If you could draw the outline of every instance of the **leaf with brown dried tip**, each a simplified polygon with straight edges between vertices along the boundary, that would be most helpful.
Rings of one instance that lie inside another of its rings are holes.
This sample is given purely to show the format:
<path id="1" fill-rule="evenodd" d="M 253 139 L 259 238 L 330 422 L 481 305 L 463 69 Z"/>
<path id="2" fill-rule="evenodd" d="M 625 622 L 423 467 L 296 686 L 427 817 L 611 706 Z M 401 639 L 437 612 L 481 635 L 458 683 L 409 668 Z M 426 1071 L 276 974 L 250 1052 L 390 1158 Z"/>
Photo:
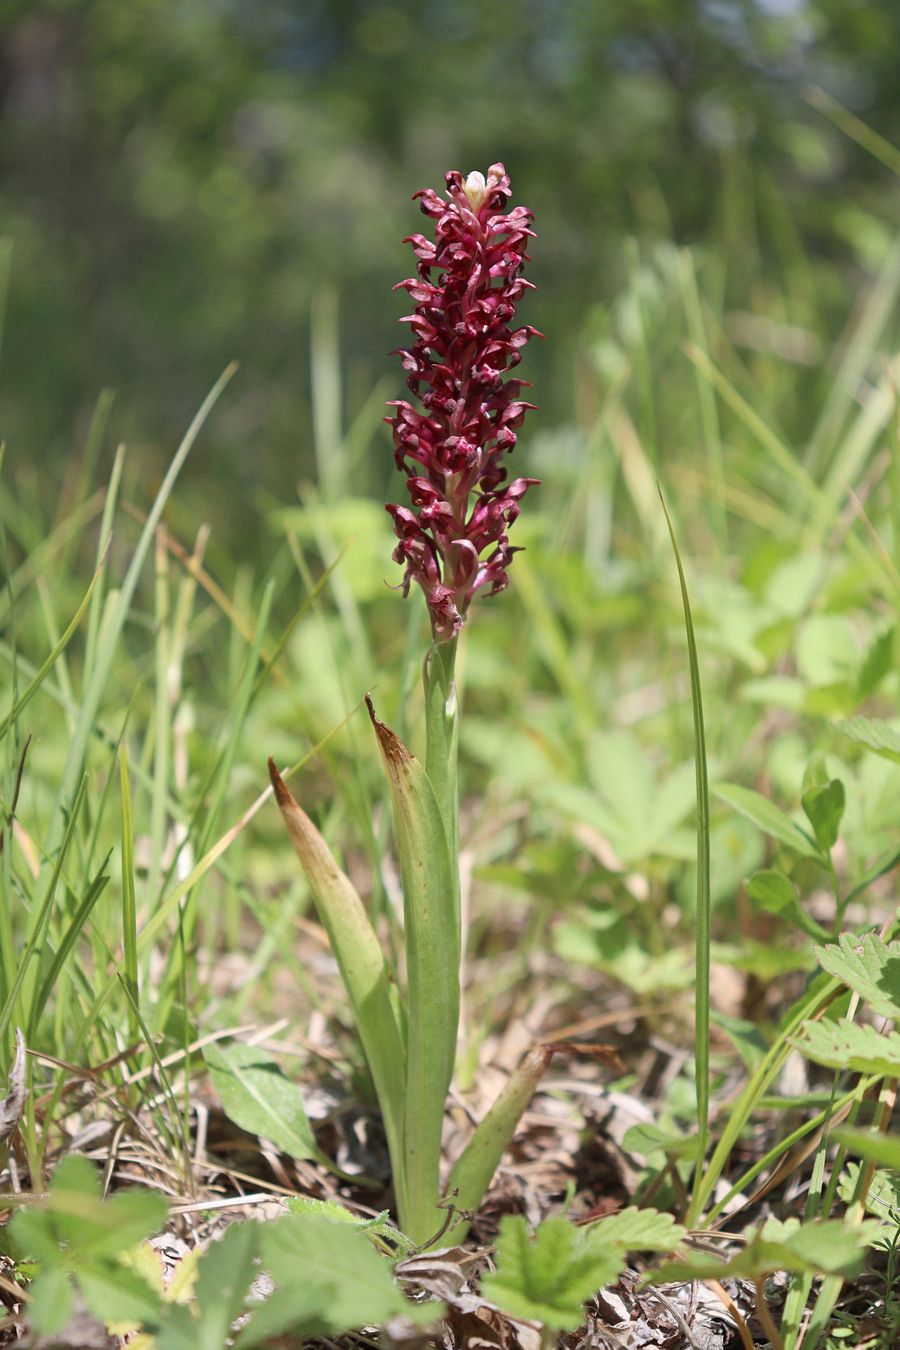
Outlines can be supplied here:
<path id="1" fill-rule="evenodd" d="M 268 763 L 273 790 L 289 835 L 302 866 L 349 997 L 357 1030 L 368 1062 L 384 1120 L 394 1175 L 395 1192 L 401 1212 L 405 1205 L 404 1128 L 406 1083 L 405 1056 L 387 961 L 357 891 L 339 867 L 323 837 L 289 791 L 270 756 Z"/>

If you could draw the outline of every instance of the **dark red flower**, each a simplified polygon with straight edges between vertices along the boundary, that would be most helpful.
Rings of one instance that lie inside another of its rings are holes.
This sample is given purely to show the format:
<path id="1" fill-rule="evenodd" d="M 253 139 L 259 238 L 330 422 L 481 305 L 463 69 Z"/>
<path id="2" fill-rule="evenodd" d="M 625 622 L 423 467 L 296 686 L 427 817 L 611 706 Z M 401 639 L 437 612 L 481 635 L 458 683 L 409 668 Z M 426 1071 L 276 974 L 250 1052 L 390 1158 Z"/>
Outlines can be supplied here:
<path id="1" fill-rule="evenodd" d="M 519 478 L 508 484 L 503 456 L 513 450 L 524 415 L 534 405 L 519 398 L 526 381 L 505 377 L 519 363 L 525 343 L 539 332 L 528 325 L 511 329 L 517 303 L 531 286 L 522 276 L 533 213 L 521 206 L 503 214 L 511 192 L 503 164 L 492 165 L 487 175 L 447 173 L 447 201 L 429 189 L 417 193 L 423 212 L 436 221 L 434 243 L 421 234 L 408 237 L 418 258 L 417 275 L 400 283 L 416 306 L 407 318 L 413 335 L 412 347 L 399 351 L 409 387 L 424 412 L 404 400 L 391 402 L 396 467 L 406 474 L 411 500 L 418 514 L 400 505 L 388 505 L 399 542 L 392 557 L 406 566 L 402 588 L 405 595 L 414 579 L 426 593 L 435 641 L 449 640 L 459 631 L 474 593 L 487 586 L 490 595 L 506 588 L 512 553 L 506 532 L 518 515 L 520 498 L 538 480 Z"/>

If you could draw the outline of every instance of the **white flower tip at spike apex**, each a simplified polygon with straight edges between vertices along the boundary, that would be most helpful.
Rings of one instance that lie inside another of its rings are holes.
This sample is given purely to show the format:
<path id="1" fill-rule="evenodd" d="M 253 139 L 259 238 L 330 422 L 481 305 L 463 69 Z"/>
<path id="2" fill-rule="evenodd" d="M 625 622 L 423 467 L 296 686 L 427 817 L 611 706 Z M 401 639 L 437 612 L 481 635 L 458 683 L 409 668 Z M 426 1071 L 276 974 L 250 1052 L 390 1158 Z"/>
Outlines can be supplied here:
<path id="1" fill-rule="evenodd" d="M 467 175 L 464 186 L 464 191 L 472 209 L 477 212 L 481 206 L 486 192 L 486 181 L 484 175 L 476 170 Z"/>

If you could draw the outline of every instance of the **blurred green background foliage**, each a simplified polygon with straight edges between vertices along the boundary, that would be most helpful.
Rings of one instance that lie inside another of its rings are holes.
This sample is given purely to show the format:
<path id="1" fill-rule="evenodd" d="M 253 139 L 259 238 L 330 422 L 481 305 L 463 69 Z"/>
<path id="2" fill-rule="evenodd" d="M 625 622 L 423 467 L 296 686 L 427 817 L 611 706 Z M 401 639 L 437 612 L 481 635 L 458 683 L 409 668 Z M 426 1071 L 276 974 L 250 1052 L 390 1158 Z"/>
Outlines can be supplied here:
<path id="1" fill-rule="evenodd" d="M 533 381 L 539 406 L 522 441 L 580 421 L 620 333 L 666 304 L 663 243 L 694 248 L 702 289 L 730 321 L 735 345 L 756 349 L 774 322 L 793 343 L 794 390 L 783 431 L 796 442 L 810 433 L 803 414 L 823 373 L 818 333 L 838 334 L 863 274 L 881 266 L 897 229 L 900 184 L 847 115 L 890 139 L 900 110 L 900 18 L 894 0 L 426 0 L 54 0 L 5 0 L 0 57 L 0 233 L 11 241 L 9 298 L 0 382 L 0 421 L 16 473 L 36 495 L 54 498 L 102 387 L 116 390 L 111 437 L 135 446 L 148 498 L 190 416 L 227 361 L 239 359 L 240 372 L 187 469 L 179 500 L 256 556 L 257 509 L 265 500 L 296 501 L 295 484 L 340 463 L 350 495 L 383 498 L 397 489 L 381 401 L 403 393 L 402 373 L 390 350 L 407 339 L 396 323 L 408 301 L 390 288 L 414 267 L 402 237 L 423 227 L 411 194 L 424 185 L 441 189 L 444 172 L 506 162 L 517 202 L 533 207 L 538 234 L 530 276 L 538 288 L 521 311 L 549 340 L 530 346 L 522 374 Z M 330 453 L 355 424 L 355 452 L 336 461 Z M 637 314 L 611 305 L 626 287 Z M 652 427 L 640 432 L 652 457 Z"/>

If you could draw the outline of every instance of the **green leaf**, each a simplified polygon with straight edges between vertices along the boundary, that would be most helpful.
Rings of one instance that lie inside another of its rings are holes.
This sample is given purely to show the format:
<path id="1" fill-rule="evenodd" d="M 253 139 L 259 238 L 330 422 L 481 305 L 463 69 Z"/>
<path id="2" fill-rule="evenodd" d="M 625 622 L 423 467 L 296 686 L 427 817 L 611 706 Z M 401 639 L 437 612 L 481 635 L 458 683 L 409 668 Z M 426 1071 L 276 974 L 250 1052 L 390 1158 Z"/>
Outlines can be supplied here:
<path id="1" fill-rule="evenodd" d="M 839 731 L 849 739 L 896 763 L 900 763 L 900 732 L 886 721 L 864 717 L 856 717 L 852 719 L 840 721 L 836 724 Z"/>
<path id="2" fill-rule="evenodd" d="M 69 1264 L 112 1257 L 159 1230 L 165 1222 L 167 1207 L 161 1194 L 150 1190 L 121 1191 L 108 1200 L 100 1200 L 98 1173 L 84 1157 L 73 1156 L 61 1162 L 53 1178 L 47 1206 L 22 1210 L 13 1217 L 10 1226 L 14 1239 L 24 1251 L 46 1263 L 65 1261 Z M 64 1259 L 60 1252 L 61 1242 L 68 1249 Z"/>
<path id="3" fill-rule="evenodd" d="M 878 1164 L 900 1172 L 900 1139 L 897 1135 L 840 1125 L 833 1130 L 832 1137 L 850 1151 Z"/>
<path id="4" fill-rule="evenodd" d="M 838 1069 L 850 1069 L 865 1074 L 878 1074 L 900 1078 L 900 1033 L 880 1034 L 872 1025 L 857 1025 L 844 1018 L 836 1022 L 804 1022 L 800 1034 L 789 1038 L 792 1044 L 811 1060 Z"/>
<path id="5" fill-rule="evenodd" d="M 503 1154 L 512 1141 L 517 1127 L 553 1054 L 552 1046 L 540 1045 L 532 1048 L 519 1064 L 487 1113 L 480 1122 L 452 1170 L 446 1189 L 447 1197 L 455 1195 L 453 1202 L 458 1211 L 475 1211 L 480 1204 Z M 441 1239 L 442 1243 L 462 1241 L 469 1226 L 465 1219 L 451 1227 Z"/>
<path id="6" fill-rule="evenodd" d="M 670 1252 L 687 1236 L 687 1229 L 676 1223 L 670 1214 L 632 1206 L 603 1218 L 587 1229 L 590 1248 L 618 1246 L 625 1252 L 660 1251 Z"/>
<path id="7" fill-rule="evenodd" d="M 406 1058 L 388 963 L 362 902 L 348 877 L 339 868 L 324 838 L 290 793 L 270 757 L 268 765 L 274 793 L 288 833 L 308 881 L 321 922 L 325 928 L 353 1011 L 354 1022 L 369 1066 L 384 1121 L 393 1173 L 394 1190 L 401 1215 L 405 1212 L 405 1136 Z"/>
<path id="8" fill-rule="evenodd" d="M 780 915 L 809 936 L 819 941 L 827 941 L 829 933 L 805 912 L 800 903 L 796 887 L 784 873 L 776 870 L 761 870 L 747 881 L 747 893 L 766 911 Z"/>
<path id="9" fill-rule="evenodd" d="M 849 933 L 841 933 L 838 944 L 815 948 L 815 955 L 822 967 L 860 995 L 876 1013 L 892 1019 L 900 1018 L 900 942 L 887 943 L 871 932 L 859 938 Z"/>
<path id="10" fill-rule="evenodd" d="M 31 1301 L 28 1307 L 28 1319 L 35 1331 L 44 1334 L 50 1334 L 60 1331 L 70 1320 L 74 1306 L 74 1293 L 66 1272 L 62 1266 L 51 1266 L 39 1273 L 31 1283 L 29 1290 Z"/>
<path id="11" fill-rule="evenodd" d="M 671 1157 L 695 1157 L 697 1152 L 697 1137 L 676 1135 L 666 1131 L 651 1123 L 641 1123 L 631 1127 L 627 1130 L 623 1139 L 623 1147 L 628 1152 L 648 1157 L 655 1152 L 662 1151 Z"/>
<path id="12" fill-rule="evenodd" d="M 364 1229 L 372 1224 L 373 1219 L 361 1218 L 338 1202 L 330 1199 L 319 1200 L 306 1196 L 298 1195 L 289 1197 L 286 1202 L 290 1212 L 318 1217 L 337 1223 L 343 1223 L 358 1229 Z"/>
<path id="13" fill-rule="evenodd" d="M 710 1019 L 723 1030 L 736 1047 L 745 1065 L 752 1074 L 767 1055 L 770 1047 L 759 1028 L 752 1022 L 713 1011 Z"/>
<path id="14" fill-rule="evenodd" d="M 865 890 L 876 879 L 894 869 L 900 862 L 900 843 L 883 855 L 864 872 L 858 882 L 847 894 L 845 904 L 848 904 Z"/>
<path id="15" fill-rule="evenodd" d="M 869 1221 L 850 1227 L 841 1220 L 813 1221 L 801 1224 L 799 1218 L 783 1221 L 769 1220 L 747 1243 L 743 1250 L 726 1262 L 695 1250 L 676 1261 L 667 1263 L 650 1277 L 648 1283 L 663 1283 L 670 1280 L 721 1279 L 727 1276 L 755 1279 L 780 1270 L 811 1274 L 837 1274 L 849 1277 L 859 1274 L 866 1267 L 865 1250 L 876 1234 L 878 1225 Z"/>
<path id="16" fill-rule="evenodd" d="M 803 855 L 819 859 L 821 855 L 819 849 L 800 827 L 795 824 L 782 809 L 758 792 L 736 784 L 718 782 L 712 789 L 717 796 L 749 819 L 767 834 Z"/>
<path id="17" fill-rule="evenodd" d="M 75 1273 L 87 1308 L 100 1322 L 107 1323 L 125 1321 L 141 1323 L 153 1321 L 159 1314 L 161 1299 L 142 1276 L 122 1265 L 99 1261 L 79 1266 Z M 221 1340 L 215 1349 L 222 1345 Z"/>
<path id="18" fill-rule="evenodd" d="M 617 1277 L 625 1265 L 624 1254 L 620 1246 L 595 1248 L 585 1233 L 563 1218 L 552 1218 L 537 1226 L 533 1240 L 529 1239 L 525 1220 L 520 1216 L 504 1216 L 497 1240 L 497 1270 L 482 1278 L 482 1293 L 515 1317 L 538 1321 L 554 1330 L 572 1330 L 584 1321 L 583 1304 L 591 1295 Z"/>
<path id="19" fill-rule="evenodd" d="M 221 1240 L 212 1243 L 199 1261 L 196 1294 L 201 1313 L 201 1321 L 195 1332 L 196 1350 L 219 1350 L 227 1344 L 232 1325 L 244 1306 L 249 1287 L 257 1273 L 254 1263 L 260 1244 L 261 1226 L 253 1221 L 231 1224 Z"/>
<path id="20" fill-rule="evenodd" d="M 243 1129 L 268 1139 L 284 1152 L 294 1158 L 324 1160 L 316 1143 L 308 1120 L 299 1087 L 284 1076 L 275 1058 L 266 1052 L 243 1043 L 233 1043 L 227 1046 L 212 1044 L 205 1047 L 203 1053 L 226 1115 Z"/>
<path id="21" fill-rule="evenodd" d="M 393 1278 L 389 1264 L 377 1254 L 365 1234 L 316 1215 L 294 1214 L 262 1227 L 262 1262 L 276 1284 L 276 1290 L 235 1339 L 235 1350 L 260 1344 L 284 1330 L 308 1337 L 336 1336 L 366 1325 L 378 1325 L 401 1313 L 423 1323 L 440 1317 L 441 1304 L 426 1304 L 417 1308 L 409 1304 Z"/>
<path id="22" fill-rule="evenodd" d="M 828 852 L 833 848 L 838 838 L 840 825 L 845 805 L 845 792 L 843 784 L 838 778 L 823 786 L 813 787 L 804 792 L 801 800 L 803 808 L 813 828 L 817 842 L 824 852 Z"/>
<path id="23" fill-rule="evenodd" d="M 865 1197 L 866 1211 L 874 1217 L 882 1219 L 896 1230 L 900 1216 L 900 1177 L 897 1173 L 879 1169 L 872 1175 Z M 838 1191 L 840 1198 L 848 1205 L 854 1201 L 862 1169 L 858 1163 L 848 1162 L 840 1180 Z"/>
<path id="24" fill-rule="evenodd" d="M 426 1243 L 440 1229 L 442 1216 L 438 1211 L 441 1145 L 446 1097 L 454 1065 L 459 1018 L 460 915 L 458 901 L 458 859 L 450 843 L 440 804 L 424 768 L 391 729 L 376 717 L 370 697 L 366 701 L 390 789 L 393 823 L 403 883 L 408 1022 L 405 1130 L 406 1204 L 400 1214 L 401 1228 L 418 1244 Z"/>
<path id="25" fill-rule="evenodd" d="M 857 688 L 857 702 L 862 703 L 876 689 L 881 680 L 893 668 L 894 629 L 891 628 L 879 635 L 870 645 L 866 652 L 859 672 Z"/>

